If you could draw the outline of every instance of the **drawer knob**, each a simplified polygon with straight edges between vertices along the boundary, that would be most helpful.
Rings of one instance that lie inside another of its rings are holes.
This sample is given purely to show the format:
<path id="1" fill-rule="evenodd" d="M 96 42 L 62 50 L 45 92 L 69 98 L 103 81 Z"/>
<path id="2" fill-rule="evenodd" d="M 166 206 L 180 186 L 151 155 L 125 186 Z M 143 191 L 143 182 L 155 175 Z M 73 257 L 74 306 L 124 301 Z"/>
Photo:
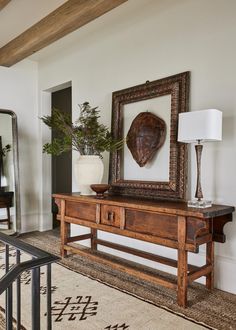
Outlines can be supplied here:
<path id="1" fill-rule="evenodd" d="M 112 212 L 107 212 L 107 220 L 109 221 L 113 221 L 114 219 L 114 212 L 110 211 Z"/>

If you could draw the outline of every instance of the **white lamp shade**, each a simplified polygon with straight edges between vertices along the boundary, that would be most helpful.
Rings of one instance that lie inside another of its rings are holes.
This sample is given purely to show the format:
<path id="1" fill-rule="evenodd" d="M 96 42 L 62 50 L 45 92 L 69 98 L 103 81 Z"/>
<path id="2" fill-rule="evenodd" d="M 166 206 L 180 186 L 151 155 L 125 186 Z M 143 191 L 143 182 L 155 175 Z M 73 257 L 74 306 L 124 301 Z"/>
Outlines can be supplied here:
<path id="1" fill-rule="evenodd" d="M 195 111 L 191 112 L 187 112 L 179 114 L 178 133 L 178 141 L 187 143 L 196 142 L 197 140 L 206 141 L 222 141 L 222 112 L 218 110 L 214 109 L 207 109 L 205 110 Z"/>

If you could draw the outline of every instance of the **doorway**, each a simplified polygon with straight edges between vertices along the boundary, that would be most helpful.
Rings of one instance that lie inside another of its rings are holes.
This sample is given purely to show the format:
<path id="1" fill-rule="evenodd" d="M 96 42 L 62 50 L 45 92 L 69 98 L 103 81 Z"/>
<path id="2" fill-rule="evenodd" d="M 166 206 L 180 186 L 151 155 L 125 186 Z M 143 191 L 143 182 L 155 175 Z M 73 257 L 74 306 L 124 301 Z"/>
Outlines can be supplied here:
<path id="1" fill-rule="evenodd" d="M 72 193 L 72 151 L 67 152 L 62 154 L 58 156 L 52 156 L 52 193 Z M 71 99 L 72 94 L 71 87 L 68 87 L 51 93 L 51 107 L 62 111 L 67 113 L 72 118 L 72 97 Z M 59 227 L 60 222 L 56 220 L 56 216 L 57 208 L 54 202 L 52 202 L 53 224 L 53 228 Z M 52 128 L 52 139 L 56 138 L 59 134 Z"/>

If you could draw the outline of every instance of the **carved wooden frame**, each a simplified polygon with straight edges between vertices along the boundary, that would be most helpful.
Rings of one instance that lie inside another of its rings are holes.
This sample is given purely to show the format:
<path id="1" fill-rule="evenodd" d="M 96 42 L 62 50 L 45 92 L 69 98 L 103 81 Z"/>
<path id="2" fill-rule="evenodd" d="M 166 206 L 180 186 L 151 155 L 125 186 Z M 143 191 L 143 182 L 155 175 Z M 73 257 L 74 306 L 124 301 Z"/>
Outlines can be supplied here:
<path id="1" fill-rule="evenodd" d="M 124 180 L 121 178 L 122 162 L 122 150 L 111 152 L 110 158 L 109 181 L 111 186 L 110 193 L 118 195 L 127 195 L 139 197 L 180 200 L 185 200 L 187 179 L 187 149 L 185 144 L 177 142 L 178 118 L 179 113 L 188 111 L 189 103 L 189 91 L 190 71 L 168 77 L 129 88 L 114 92 L 112 100 L 112 133 L 114 138 L 118 139 L 123 138 L 123 129 L 124 115 L 123 113 L 124 105 L 127 104 L 171 94 L 170 146 L 169 169 L 169 181 L 148 181 Z"/>

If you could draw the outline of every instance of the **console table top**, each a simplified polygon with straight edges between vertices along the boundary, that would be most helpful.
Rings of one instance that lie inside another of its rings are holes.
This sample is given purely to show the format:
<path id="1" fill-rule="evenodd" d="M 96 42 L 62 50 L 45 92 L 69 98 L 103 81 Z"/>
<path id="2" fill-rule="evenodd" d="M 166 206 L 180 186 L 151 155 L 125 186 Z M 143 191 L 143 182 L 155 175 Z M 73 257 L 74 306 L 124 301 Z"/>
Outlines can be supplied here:
<path id="1" fill-rule="evenodd" d="M 206 218 L 217 217 L 228 214 L 233 213 L 235 209 L 233 206 L 222 205 L 218 205 L 214 204 L 212 207 L 200 209 L 198 208 L 192 208 L 188 207 L 186 202 L 174 201 L 152 200 L 141 198 L 136 198 L 124 196 L 115 196 L 107 195 L 102 199 L 97 198 L 93 195 L 90 196 L 80 195 L 80 193 L 64 193 L 60 194 L 53 194 L 53 198 L 57 198 L 72 201 L 78 201 L 87 203 L 91 203 L 111 205 L 115 205 L 125 207 L 134 208 L 140 210 L 147 210 L 157 212 L 157 211 L 172 214 L 183 216 L 188 216 L 200 218 Z"/>

